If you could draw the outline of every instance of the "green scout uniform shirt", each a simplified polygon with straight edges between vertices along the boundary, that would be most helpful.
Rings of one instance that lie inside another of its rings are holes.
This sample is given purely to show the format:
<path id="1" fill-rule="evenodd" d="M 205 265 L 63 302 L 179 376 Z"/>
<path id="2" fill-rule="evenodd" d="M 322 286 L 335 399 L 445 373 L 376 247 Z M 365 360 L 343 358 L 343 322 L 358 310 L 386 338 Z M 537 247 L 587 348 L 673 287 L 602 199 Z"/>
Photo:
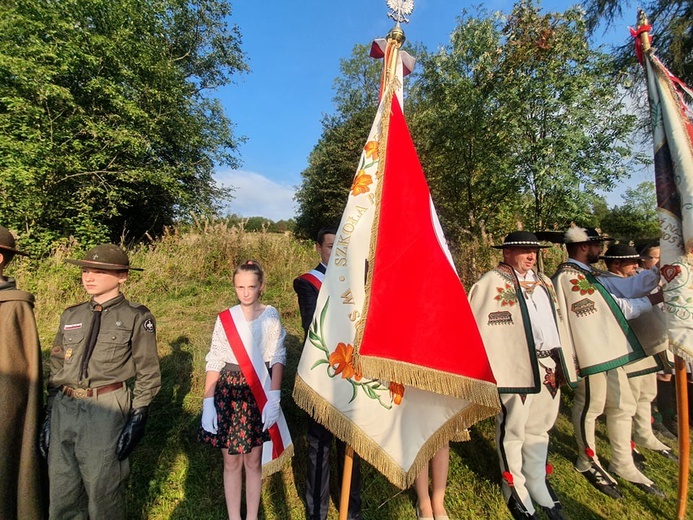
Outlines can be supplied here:
<path id="1" fill-rule="evenodd" d="M 130 302 L 120 295 L 102 304 L 101 324 L 96 344 L 88 366 L 88 375 L 80 381 L 80 367 L 87 345 L 95 301 L 91 300 L 68 308 L 62 313 L 59 329 L 54 341 L 50 359 L 50 375 L 48 383 L 49 404 L 62 385 L 77 388 L 95 388 L 135 378 L 132 408 L 148 406 L 160 389 L 161 381 L 156 342 L 155 319 L 145 306 Z"/>

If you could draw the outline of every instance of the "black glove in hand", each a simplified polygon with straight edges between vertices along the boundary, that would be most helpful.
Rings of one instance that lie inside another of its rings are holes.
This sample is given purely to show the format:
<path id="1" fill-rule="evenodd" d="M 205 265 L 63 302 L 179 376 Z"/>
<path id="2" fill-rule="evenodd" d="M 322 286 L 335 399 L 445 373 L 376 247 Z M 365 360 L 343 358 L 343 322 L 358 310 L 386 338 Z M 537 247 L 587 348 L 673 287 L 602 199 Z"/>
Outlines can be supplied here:
<path id="1" fill-rule="evenodd" d="M 143 437 L 145 429 L 145 425 L 148 413 L 148 406 L 137 408 L 131 410 L 129 417 L 120 435 L 117 443 L 116 452 L 118 460 L 122 461 L 126 459 Z"/>
<path id="2" fill-rule="evenodd" d="M 51 408 L 46 407 L 44 420 L 41 429 L 39 437 L 39 450 L 43 458 L 47 461 L 50 441 L 51 423 Z"/>

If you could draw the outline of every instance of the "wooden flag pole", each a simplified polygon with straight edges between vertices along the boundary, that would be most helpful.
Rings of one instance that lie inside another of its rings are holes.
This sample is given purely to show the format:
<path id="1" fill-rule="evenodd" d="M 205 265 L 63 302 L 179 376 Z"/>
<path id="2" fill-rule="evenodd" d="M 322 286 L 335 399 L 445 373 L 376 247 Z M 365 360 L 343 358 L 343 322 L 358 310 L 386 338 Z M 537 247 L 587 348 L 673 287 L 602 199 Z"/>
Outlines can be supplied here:
<path id="1" fill-rule="evenodd" d="M 678 486 L 678 497 L 677 520 L 683 520 L 686 515 L 686 509 L 689 480 L 690 444 L 689 436 L 688 403 L 688 396 L 686 364 L 683 358 L 679 356 L 675 356 L 675 373 L 677 404 L 678 426 L 679 465 Z"/>
<path id="2" fill-rule="evenodd" d="M 354 451 L 352 445 L 347 445 L 345 452 L 344 468 L 343 470 L 339 512 L 339 520 L 347 520 L 349 503 L 350 492 L 353 468 L 353 461 Z"/>

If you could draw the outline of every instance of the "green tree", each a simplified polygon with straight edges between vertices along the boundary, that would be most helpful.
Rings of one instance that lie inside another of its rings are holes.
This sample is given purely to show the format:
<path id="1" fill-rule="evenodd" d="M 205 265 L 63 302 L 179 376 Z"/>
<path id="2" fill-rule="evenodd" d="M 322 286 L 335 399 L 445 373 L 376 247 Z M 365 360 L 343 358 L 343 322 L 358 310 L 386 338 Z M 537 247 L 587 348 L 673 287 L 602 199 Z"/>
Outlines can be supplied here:
<path id="1" fill-rule="evenodd" d="M 612 76 L 613 62 L 609 55 L 590 48 L 583 11 L 577 7 L 561 13 L 541 13 L 537 5 L 530 1 L 523 0 L 514 7 L 503 30 L 504 38 L 498 70 L 500 81 L 498 102 L 506 112 L 504 122 L 511 135 L 511 153 L 514 171 L 519 177 L 523 194 L 523 216 L 527 226 L 540 229 L 563 225 L 567 220 L 587 218 L 595 190 L 611 190 L 617 181 L 625 176 L 630 161 L 639 161 L 641 156 L 633 153 L 629 145 L 635 116 L 628 114 L 621 89 Z"/>
<path id="2" fill-rule="evenodd" d="M 360 156 L 366 141 L 377 110 L 380 77 L 382 62 L 369 58 L 369 46 L 355 45 L 351 57 L 340 61 L 340 76 L 334 81 L 336 113 L 324 117 L 322 123 L 323 128 L 322 135 L 310 154 L 307 168 L 301 173 L 302 182 L 295 196 L 298 206 L 295 229 L 298 236 L 314 239 L 321 227 L 328 225 L 337 225 L 340 221 Z"/>
<path id="3" fill-rule="evenodd" d="M 502 48 L 502 36 L 499 18 L 486 16 L 480 11 L 481 17 L 464 16 L 451 36 L 450 43 L 437 51 L 430 52 L 420 49 L 417 54 L 419 72 L 410 90 L 408 112 L 414 140 L 431 189 L 433 199 L 448 240 L 458 242 L 471 234 L 477 236 L 485 230 L 493 232 L 510 226 L 518 200 L 519 180 L 512 169 L 510 158 L 510 137 L 503 119 L 506 115 L 498 102 L 498 50 Z"/>
<path id="4" fill-rule="evenodd" d="M 610 27 L 623 16 L 635 27 L 637 16 L 636 7 L 642 7 L 647 16 L 652 27 L 653 44 L 656 48 L 658 56 L 676 75 L 689 84 L 693 83 L 693 4 L 687 0 L 648 0 L 644 2 L 638 2 L 618 0 L 589 0 L 586 4 L 588 26 L 591 32 L 602 31 L 601 23 L 606 28 Z M 640 70 L 634 57 L 634 47 L 632 39 L 624 34 L 625 43 L 615 49 L 616 60 L 620 70 Z"/>
<path id="5" fill-rule="evenodd" d="M 108 240 L 139 240 L 146 234 L 155 235 L 177 218 L 189 212 L 210 212 L 227 192 L 217 187 L 211 175 L 215 164 L 236 165 L 235 150 L 238 143 L 219 103 L 206 93 L 229 82 L 233 74 L 246 70 L 238 27 L 229 24 L 230 4 L 223 0 L 0 0 L 3 15 L 0 19 L 0 221 L 22 233 L 25 244 L 32 240 L 34 249 L 45 249 L 53 240 L 73 235 L 86 244 Z"/>
<path id="6" fill-rule="evenodd" d="M 659 224 L 656 210 L 657 206 L 656 194 L 654 182 L 646 181 L 639 184 L 634 188 L 628 188 L 622 197 L 624 204 L 614 207 L 602 217 L 601 224 L 602 230 L 617 239 L 627 241 L 646 241 L 659 236 Z"/>

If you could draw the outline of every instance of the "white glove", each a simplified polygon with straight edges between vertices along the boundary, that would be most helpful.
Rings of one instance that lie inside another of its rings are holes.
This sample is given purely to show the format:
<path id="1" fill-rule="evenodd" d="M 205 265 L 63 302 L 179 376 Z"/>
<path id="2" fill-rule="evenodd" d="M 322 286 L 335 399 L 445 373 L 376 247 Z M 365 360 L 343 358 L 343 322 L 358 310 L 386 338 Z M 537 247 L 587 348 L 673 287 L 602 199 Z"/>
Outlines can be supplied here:
<path id="1" fill-rule="evenodd" d="M 268 399 L 262 412 L 263 431 L 267 430 L 275 424 L 279 418 L 280 410 L 280 397 L 281 393 L 280 390 L 270 390 L 268 393 Z"/>
<path id="2" fill-rule="evenodd" d="M 201 424 L 203 429 L 209 433 L 216 434 L 218 425 L 217 420 L 217 413 L 216 409 L 214 405 L 214 397 L 203 398 L 203 408 Z"/>

